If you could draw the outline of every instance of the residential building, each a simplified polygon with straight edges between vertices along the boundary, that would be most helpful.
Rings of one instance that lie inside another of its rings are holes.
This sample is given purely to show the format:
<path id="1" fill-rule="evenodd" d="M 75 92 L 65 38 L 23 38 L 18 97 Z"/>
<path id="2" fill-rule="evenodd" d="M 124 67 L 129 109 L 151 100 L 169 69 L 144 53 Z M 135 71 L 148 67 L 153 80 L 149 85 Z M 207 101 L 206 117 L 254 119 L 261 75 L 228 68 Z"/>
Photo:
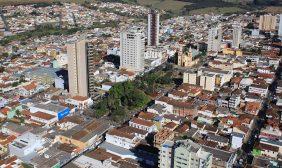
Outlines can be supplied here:
<path id="1" fill-rule="evenodd" d="M 233 46 L 232 44 L 233 48 L 238 48 L 240 47 L 241 39 L 242 32 L 242 28 L 240 24 L 237 24 L 233 25 Z"/>
<path id="2" fill-rule="evenodd" d="M 148 133 L 156 131 L 157 129 L 156 125 L 151 121 L 144 120 L 139 118 L 133 118 L 133 119 L 129 121 L 129 126 L 140 129 L 144 130 L 150 132 Z"/>
<path id="3" fill-rule="evenodd" d="M 174 147 L 173 166 L 175 168 L 211 168 L 212 166 L 212 160 L 213 156 L 211 153 L 207 152 L 199 145 L 190 140 L 185 140 L 176 142 Z"/>
<path id="4" fill-rule="evenodd" d="M 189 83 L 187 84 L 197 85 L 197 71 L 193 71 L 189 70 L 191 71 L 187 71 L 183 73 L 183 83 Z"/>
<path id="5" fill-rule="evenodd" d="M 162 168 L 171 168 L 172 166 L 172 156 L 173 158 L 172 151 L 174 143 L 173 141 L 167 140 L 161 145 L 159 155 L 159 166 L 157 167 Z"/>
<path id="6" fill-rule="evenodd" d="M 214 91 L 215 87 L 215 85 L 216 75 L 214 74 L 202 74 L 200 78 L 200 86 L 202 86 L 204 90 L 213 91 Z"/>
<path id="7" fill-rule="evenodd" d="M 218 27 L 214 27 L 210 29 L 209 28 L 208 37 L 208 52 L 212 51 L 213 52 L 217 52 L 221 50 L 221 44 L 222 36 L 222 32 L 221 25 L 218 25 Z"/>
<path id="8" fill-rule="evenodd" d="M 88 108 L 93 104 L 93 100 L 91 98 L 80 96 L 76 96 L 69 98 L 65 100 L 65 104 L 66 103 L 70 105 L 72 105 L 77 109 L 82 110 Z"/>
<path id="9" fill-rule="evenodd" d="M 282 14 L 280 14 L 279 18 L 280 18 L 278 32 L 278 36 L 282 37 Z"/>
<path id="10" fill-rule="evenodd" d="M 165 128 L 162 129 L 154 135 L 154 146 L 158 148 L 162 148 L 162 144 L 166 142 L 168 140 L 172 140 L 174 137 L 174 132 L 169 129 Z"/>
<path id="11" fill-rule="evenodd" d="M 130 134 L 124 132 L 119 130 L 119 129 L 114 128 L 110 130 L 109 130 L 106 135 L 106 142 L 115 145 L 113 146 L 118 146 L 126 149 L 130 149 L 136 146 L 139 142 L 139 138 L 137 136 Z"/>
<path id="12" fill-rule="evenodd" d="M 232 132 L 231 137 L 231 148 L 236 149 L 241 148 L 243 144 L 243 142 L 245 135 L 240 133 L 234 132 Z"/>
<path id="13" fill-rule="evenodd" d="M 158 12 L 159 11 L 154 10 L 150 10 L 150 11 L 148 15 L 148 46 L 158 46 L 159 44 L 159 20 L 160 16 Z"/>
<path id="14" fill-rule="evenodd" d="M 143 71 L 144 69 L 144 62 L 145 44 L 145 40 L 143 30 L 140 30 L 142 29 L 137 27 L 133 27 L 123 32 L 120 35 L 120 47 L 121 51 L 120 64 L 120 69 L 125 69 L 133 71 Z"/>
<path id="15" fill-rule="evenodd" d="M 93 44 L 89 41 L 84 40 L 80 40 L 80 41 L 70 44 L 67 45 L 68 61 L 68 71 L 69 87 L 69 91 L 72 96 L 77 96 L 77 95 L 86 97 L 93 96 L 94 92 L 94 74 L 93 70 L 94 66 L 94 56 L 95 52 L 93 46 Z"/>
<path id="16" fill-rule="evenodd" d="M 266 15 L 261 15 L 259 19 L 259 29 L 265 31 L 272 31 L 276 29 L 276 21 L 277 23 L 276 18 L 277 20 L 276 16 L 273 16 L 268 14 Z"/>
<path id="17" fill-rule="evenodd" d="M 223 150 L 212 147 L 206 146 L 204 145 L 202 146 L 203 150 L 204 150 L 212 155 L 212 167 L 221 168 L 232 168 L 237 158 L 237 154 L 236 153 Z"/>
<path id="18" fill-rule="evenodd" d="M 252 93 L 258 94 L 263 97 L 266 97 L 268 93 L 268 86 L 266 85 L 261 85 L 253 84 L 249 86 L 249 91 L 247 92 Z"/>

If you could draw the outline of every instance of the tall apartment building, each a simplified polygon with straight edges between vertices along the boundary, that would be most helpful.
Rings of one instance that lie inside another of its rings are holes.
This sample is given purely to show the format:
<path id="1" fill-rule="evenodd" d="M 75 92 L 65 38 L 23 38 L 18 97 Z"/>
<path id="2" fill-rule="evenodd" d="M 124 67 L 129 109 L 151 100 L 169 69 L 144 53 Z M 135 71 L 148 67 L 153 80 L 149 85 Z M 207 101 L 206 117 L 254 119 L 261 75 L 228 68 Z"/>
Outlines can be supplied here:
<path id="1" fill-rule="evenodd" d="M 134 27 L 122 32 L 120 36 L 120 48 L 121 52 L 120 63 L 120 68 L 135 71 L 143 71 L 144 69 L 144 62 L 145 56 L 144 58 L 145 48 L 145 40 L 144 33 L 140 28 Z"/>
<path id="2" fill-rule="evenodd" d="M 235 48 L 239 48 L 241 41 L 242 32 L 242 28 L 241 25 L 237 24 L 233 25 L 233 47 Z"/>
<path id="3" fill-rule="evenodd" d="M 208 36 L 208 49 L 209 53 L 211 51 L 216 52 L 220 51 L 220 49 L 222 38 L 222 30 L 221 25 L 218 25 L 218 27 L 216 27 L 209 29 Z"/>
<path id="4" fill-rule="evenodd" d="M 276 16 L 268 15 L 261 15 L 259 21 L 259 29 L 262 30 L 267 31 L 271 31 L 276 29 L 276 25 L 277 19 L 276 21 Z"/>
<path id="5" fill-rule="evenodd" d="M 161 145 L 161 146 L 159 154 L 159 166 L 157 167 L 162 168 L 171 168 L 172 166 L 172 150 L 174 143 L 173 141 L 167 140 Z"/>
<path id="6" fill-rule="evenodd" d="M 148 15 L 148 46 L 158 46 L 159 44 L 159 20 L 160 16 L 158 12 L 159 11 L 154 10 L 150 10 L 150 11 Z"/>
<path id="7" fill-rule="evenodd" d="M 178 168 L 211 168 L 212 166 L 212 160 L 213 156 L 211 153 L 207 152 L 198 144 L 197 144 L 190 140 L 182 140 L 174 143 L 171 141 L 165 141 L 160 150 L 159 161 L 159 168 L 171 168 L 169 167 Z"/>
<path id="8" fill-rule="evenodd" d="M 280 18 L 278 31 L 278 35 L 282 37 L 282 14 L 280 14 L 280 17 L 278 18 Z"/>
<path id="9" fill-rule="evenodd" d="M 75 43 L 67 45 L 68 63 L 68 70 L 69 86 L 69 90 L 70 94 L 74 96 L 76 95 L 90 97 L 88 96 L 93 96 L 94 90 L 94 81 L 92 81 L 94 75 L 93 71 L 94 65 L 93 58 L 94 60 L 94 47 L 92 43 L 88 41 L 84 40 L 82 40 Z"/>

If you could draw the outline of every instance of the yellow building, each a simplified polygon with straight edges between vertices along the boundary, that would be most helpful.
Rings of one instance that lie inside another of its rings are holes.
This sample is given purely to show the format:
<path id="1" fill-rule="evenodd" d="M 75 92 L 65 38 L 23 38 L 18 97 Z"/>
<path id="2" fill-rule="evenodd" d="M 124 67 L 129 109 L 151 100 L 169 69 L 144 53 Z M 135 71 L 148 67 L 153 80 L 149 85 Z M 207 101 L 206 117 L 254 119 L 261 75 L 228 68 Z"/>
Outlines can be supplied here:
<path id="1" fill-rule="evenodd" d="M 198 59 L 194 59 L 193 57 L 193 53 L 191 47 L 190 47 L 188 51 L 189 52 L 184 52 L 183 54 L 183 51 L 182 51 L 178 53 L 178 63 L 177 61 L 178 66 L 185 67 L 189 67 L 193 66 L 198 63 Z"/>
<path id="2" fill-rule="evenodd" d="M 223 50 L 223 54 L 227 55 L 231 55 L 242 56 L 242 51 L 240 50 L 236 50 L 229 48 L 224 48 Z"/>

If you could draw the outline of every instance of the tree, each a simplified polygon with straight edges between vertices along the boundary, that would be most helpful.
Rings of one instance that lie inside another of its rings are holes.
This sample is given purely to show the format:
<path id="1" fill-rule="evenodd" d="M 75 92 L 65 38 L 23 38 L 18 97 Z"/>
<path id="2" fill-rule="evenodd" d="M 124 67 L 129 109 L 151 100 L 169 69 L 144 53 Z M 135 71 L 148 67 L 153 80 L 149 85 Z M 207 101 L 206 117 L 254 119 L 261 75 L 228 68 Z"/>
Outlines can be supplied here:
<path id="1" fill-rule="evenodd" d="M 13 84 L 12 82 L 12 87 L 16 87 L 20 84 L 18 82 L 14 82 Z"/>
<path id="2" fill-rule="evenodd" d="M 6 70 L 5 69 L 4 67 L 0 67 L 0 73 L 2 73 Z"/>

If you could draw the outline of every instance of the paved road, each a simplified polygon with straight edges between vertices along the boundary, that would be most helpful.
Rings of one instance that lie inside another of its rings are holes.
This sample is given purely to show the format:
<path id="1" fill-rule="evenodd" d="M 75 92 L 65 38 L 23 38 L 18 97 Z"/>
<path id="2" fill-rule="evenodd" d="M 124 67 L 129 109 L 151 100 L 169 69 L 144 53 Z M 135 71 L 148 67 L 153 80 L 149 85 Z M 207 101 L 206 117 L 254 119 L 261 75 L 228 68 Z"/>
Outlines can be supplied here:
<path id="1" fill-rule="evenodd" d="M 263 100 L 263 105 L 256 118 L 255 118 L 253 127 L 251 129 L 251 134 L 247 142 L 245 144 L 244 143 L 242 148 L 243 150 L 243 154 L 241 158 L 239 159 L 243 159 L 245 163 L 251 164 L 253 157 L 251 153 L 254 147 L 255 143 L 259 141 L 259 139 L 258 137 L 260 133 L 260 131 L 264 125 L 266 120 L 266 112 L 269 108 L 269 105 L 273 99 L 275 92 L 276 84 L 278 79 L 280 79 L 280 75 L 282 71 L 282 66 L 280 65 L 277 70 L 276 73 L 276 77 L 274 81 L 269 87 L 269 92 L 268 96 L 264 99 Z"/>

